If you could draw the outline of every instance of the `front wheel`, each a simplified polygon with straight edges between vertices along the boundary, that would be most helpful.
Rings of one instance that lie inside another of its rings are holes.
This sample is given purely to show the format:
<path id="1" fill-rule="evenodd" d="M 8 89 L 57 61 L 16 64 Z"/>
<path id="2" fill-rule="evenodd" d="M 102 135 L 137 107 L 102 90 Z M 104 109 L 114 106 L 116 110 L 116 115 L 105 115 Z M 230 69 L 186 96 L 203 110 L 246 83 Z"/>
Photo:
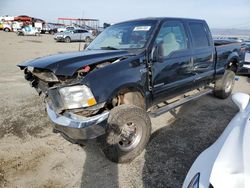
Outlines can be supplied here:
<path id="1" fill-rule="evenodd" d="M 70 43 L 71 41 L 70 37 L 66 37 L 65 40 L 66 43 Z"/>
<path id="2" fill-rule="evenodd" d="M 231 92 L 232 92 L 235 80 L 235 73 L 231 70 L 226 70 L 222 78 L 218 80 L 215 82 L 214 95 L 219 98 L 224 99 L 225 99 L 230 96 Z"/>
<path id="3" fill-rule="evenodd" d="M 104 153 L 108 159 L 114 162 L 121 163 L 125 163 L 130 161 L 137 157 L 145 148 L 149 140 L 151 133 L 151 123 L 150 119 L 145 110 L 139 107 L 132 105 L 124 105 L 126 104 L 115 107 L 115 108 L 111 110 L 108 120 L 107 137 L 106 135 L 105 143 L 102 147 Z"/>

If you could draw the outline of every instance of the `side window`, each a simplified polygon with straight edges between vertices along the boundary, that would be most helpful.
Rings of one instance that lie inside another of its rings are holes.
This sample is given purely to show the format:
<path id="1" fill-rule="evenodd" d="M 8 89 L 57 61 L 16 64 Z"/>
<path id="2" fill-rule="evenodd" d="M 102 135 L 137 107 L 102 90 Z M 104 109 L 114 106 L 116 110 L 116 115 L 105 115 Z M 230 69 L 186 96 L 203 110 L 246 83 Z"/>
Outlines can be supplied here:
<path id="1" fill-rule="evenodd" d="M 187 44 L 186 35 L 183 24 L 181 22 L 177 21 L 166 21 L 162 26 L 159 32 L 155 42 L 157 44 L 162 44 L 163 49 L 163 53 L 164 57 L 168 56 L 171 52 L 181 50 L 187 49 Z"/>
<path id="2" fill-rule="evenodd" d="M 202 23 L 189 23 L 189 25 L 192 36 L 194 44 L 194 46 L 195 48 L 206 47 L 210 46 L 207 34 L 206 29 Z"/>

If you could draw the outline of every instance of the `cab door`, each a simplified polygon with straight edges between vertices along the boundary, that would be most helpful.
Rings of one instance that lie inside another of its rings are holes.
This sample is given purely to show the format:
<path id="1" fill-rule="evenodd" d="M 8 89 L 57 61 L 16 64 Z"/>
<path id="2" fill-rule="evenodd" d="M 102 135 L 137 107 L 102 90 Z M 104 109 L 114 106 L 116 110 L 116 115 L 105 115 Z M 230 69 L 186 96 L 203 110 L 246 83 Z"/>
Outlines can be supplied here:
<path id="1" fill-rule="evenodd" d="M 196 76 L 195 79 L 195 83 L 198 87 L 198 85 L 203 85 L 207 82 L 208 82 L 212 79 L 213 79 L 215 71 L 215 50 L 210 32 L 206 23 L 202 21 L 191 21 L 188 23 L 188 27 L 191 35 L 192 41 L 191 41 L 193 57 L 193 61 L 194 67 L 193 71 Z"/>
<path id="2" fill-rule="evenodd" d="M 152 88 L 154 100 L 155 102 L 159 102 L 161 100 L 167 99 L 169 96 L 184 92 L 192 87 L 193 82 L 195 75 L 193 72 L 193 60 L 192 51 L 190 48 L 190 43 L 188 35 L 183 22 L 179 20 L 171 20 L 163 23 L 159 32 L 156 38 L 154 46 L 162 45 L 162 51 L 163 57 L 161 61 L 153 62 L 152 67 L 152 82 L 153 88 Z"/>

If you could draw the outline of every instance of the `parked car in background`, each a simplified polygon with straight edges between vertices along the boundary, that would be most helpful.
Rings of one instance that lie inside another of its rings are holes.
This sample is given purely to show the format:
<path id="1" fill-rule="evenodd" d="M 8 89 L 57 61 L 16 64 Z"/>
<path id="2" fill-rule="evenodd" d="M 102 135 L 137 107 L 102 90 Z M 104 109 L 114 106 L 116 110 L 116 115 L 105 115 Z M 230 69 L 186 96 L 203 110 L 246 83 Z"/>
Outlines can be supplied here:
<path id="1" fill-rule="evenodd" d="M 60 41 L 70 43 L 68 42 L 77 41 L 81 41 L 90 42 L 94 38 L 92 34 L 86 30 L 80 29 L 76 29 L 72 30 L 63 32 L 59 32 L 54 35 L 54 39 L 59 42 Z"/>
<path id="2" fill-rule="evenodd" d="M 79 27 L 72 26 L 69 26 L 65 27 L 61 27 L 57 29 L 57 33 L 58 32 L 71 31 L 78 28 Z"/>
<path id="3" fill-rule="evenodd" d="M 245 40 L 243 45 L 244 45 L 245 52 L 245 56 L 243 66 L 239 68 L 241 69 L 238 70 L 238 73 L 242 75 L 246 75 L 250 76 L 250 40 Z"/>
<path id="4" fill-rule="evenodd" d="M 82 25 L 74 24 L 75 27 L 80 28 L 86 30 L 92 34 L 92 35 L 96 36 L 96 35 L 98 32 L 98 30 L 91 27 L 87 25 Z"/>
<path id="5" fill-rule="evenodd" d="M 250 108 L 249 95 L 242 93 L 237 93 L 232 96 L 232 99 L 239 109 L 239 111 L 236 115 L 231 121 L 216 142 L 200 154 L 193 164 L 188 173 L 183 184 L 183 188 L 250 188 L 250 165 L 249 161 L 250 157 L 250 149 L 249 145 L 250 141 Z"/>
<path id="6" fill-rule="evenodd" d="M 55 24 L 50 23 L 46 23 L 44 24 L 43 25 L 43 26 L 41 30 L 42 35 L 43 34 L 48 33 L 54 35 L 56 33 L 57 33 L 58 26 Z"/>
<path id="7" fill-rule="evenodd" d="M 26 26 L 21 29 L 17 30 L 17 32 L 16 32 L 18 36 L 30 36 L 28 35 L 32 36 L 31 35 L 35 36 L 39 36 L 40 35 L 40 31 L 36 28 L 31 26 Z"/>

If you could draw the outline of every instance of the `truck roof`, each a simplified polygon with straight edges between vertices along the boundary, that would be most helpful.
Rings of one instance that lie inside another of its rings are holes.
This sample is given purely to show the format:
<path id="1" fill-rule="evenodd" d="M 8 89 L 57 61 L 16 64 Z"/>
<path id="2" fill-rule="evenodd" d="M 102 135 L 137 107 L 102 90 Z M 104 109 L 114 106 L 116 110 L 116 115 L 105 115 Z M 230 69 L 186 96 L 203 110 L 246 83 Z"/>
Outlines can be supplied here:
<path id="1" fill-rule="evenodd" d="M 157 21 L 170 20 L 178 20 L 193 21 L 197 21 L 201 22 L 200 21 L 204 22 L 206 21 L 202 19 L 186 18 L 170 17 L 149 17 L 145 18 L 142 18 L 130 20 L 124 21 L 119 23 L 123 23 L 133 21 L 139 21 L 150 20 L 154 21 L 153 20 Z"/>

